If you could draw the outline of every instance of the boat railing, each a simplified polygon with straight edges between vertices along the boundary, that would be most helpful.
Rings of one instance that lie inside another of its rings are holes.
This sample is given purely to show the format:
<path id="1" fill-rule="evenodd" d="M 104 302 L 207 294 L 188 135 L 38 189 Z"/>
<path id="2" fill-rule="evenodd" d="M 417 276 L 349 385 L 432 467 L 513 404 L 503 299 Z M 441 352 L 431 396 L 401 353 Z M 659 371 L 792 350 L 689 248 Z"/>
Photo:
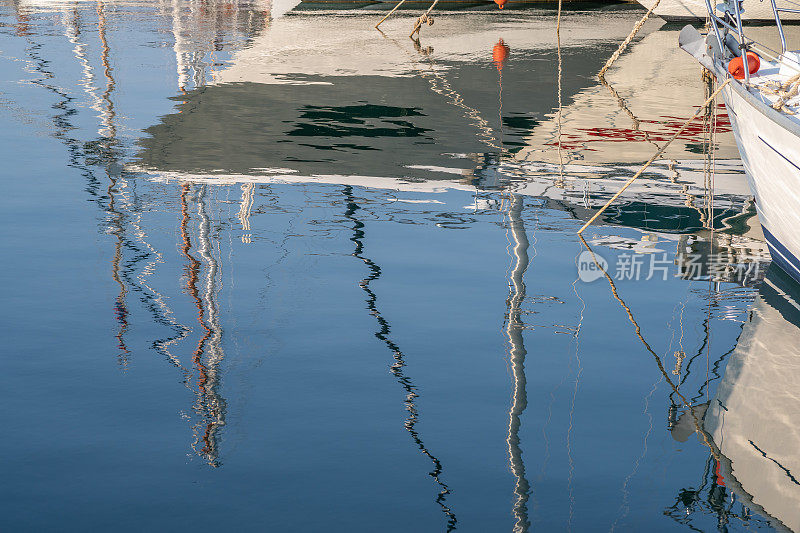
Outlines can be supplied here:
<path id="1" fill-rule="evenodd" d="M 781 7 L 777 5 L 776 0 L 769 0 L 773 13 L 780 42 L 780 52 L 774 50 L 768 46 L 745 36 L 742 21 L 742 0 L 726 0 L 716 8 L 721 6 L 722 16 L 717 15 L 716 9 L 712 5 L 711 0 L 706 0 L 706 5 L 711 25 L 721 54 L 727 47 L 730 51 L 731 46 L 726 43 L 726 37 L 732 33 L 738 37 L 738 49 L 737 55 L 741 54 L 744 70 L 744 85 L 750 85 L 750 76 L 749 59 L 746 53 L 751 49 L 772 60 L 781 60 L 785 63 L 792 63 L 791 67 L 800 72 L 800 64 L 793 58 L 786 57 L 787 48 L 786 39 L 780 13 L 800 13 L 800 9 Z"/>

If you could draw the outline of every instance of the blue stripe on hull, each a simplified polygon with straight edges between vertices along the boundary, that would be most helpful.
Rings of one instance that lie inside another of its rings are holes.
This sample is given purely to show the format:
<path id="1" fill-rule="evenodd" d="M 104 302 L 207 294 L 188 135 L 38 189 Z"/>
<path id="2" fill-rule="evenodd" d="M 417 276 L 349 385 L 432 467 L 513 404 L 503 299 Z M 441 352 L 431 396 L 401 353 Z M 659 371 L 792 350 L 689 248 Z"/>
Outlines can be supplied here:
<path id="1" fill-rule="evenodd" d="M 757 138 L 763 142 L 763 143 L 796 169 L 800 171 L 800 166 L 799 166 L 793 162 L 787 157 L 770 144 L 760 136 Z"/>
<path id="2" fill-rule="evenodd" d="M 800 284 L 800 261 L 765 228 L 762 226 L 763 232 L 770 250 L 773 262 L 779 266 Z"/>

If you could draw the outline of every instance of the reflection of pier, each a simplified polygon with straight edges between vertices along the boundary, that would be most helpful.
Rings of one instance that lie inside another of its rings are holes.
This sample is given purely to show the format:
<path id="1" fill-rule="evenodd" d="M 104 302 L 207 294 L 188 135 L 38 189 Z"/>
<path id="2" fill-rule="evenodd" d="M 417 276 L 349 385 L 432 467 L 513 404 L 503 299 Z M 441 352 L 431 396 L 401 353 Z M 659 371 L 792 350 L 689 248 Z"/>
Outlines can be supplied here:
<path id="1" fill-rule="evenodd" d="M 429 458 L 433 466 L 433 470 L 429 474 L 440 488 L 436 501 L 447 518 L 447 532 L 455 530 L 457 521 L 455 514 L 446 504 L 446 499 L 451 490 L 441 478 L 443 468 L 441 462 L 428 450 L 415 426 L 419 420 L 419 413 L 416 402 L 419 397 L 416 387 L 404 371 L 406 365 L 405 356 L 398 346 L 390 337 L 390 325 L 377 308 L 377 296 L 370 287 L 371 282 L 378 279 L 382 273 L 380 267 L 364 255 L 364 224 L 356 216 L 357 211 L 362 208 L 356 203 L 352 187 L 348 186 L 342 191 L 347 203 L 345 217 L 353 223 L 353 236 L 350 240 L 354 242 L 355 249 L 352 255 L 362 261 L 368 268 L 370 274 L 358 284 L 366 295 L 367 308 L 378 324 L 378 329 L 375 333 L 375 337 L 385 344 L 391 353 L 394 361 L 389 369 L 405 393 L 405 406 L 408 413 L 404 426 L 422 454 Z"/>

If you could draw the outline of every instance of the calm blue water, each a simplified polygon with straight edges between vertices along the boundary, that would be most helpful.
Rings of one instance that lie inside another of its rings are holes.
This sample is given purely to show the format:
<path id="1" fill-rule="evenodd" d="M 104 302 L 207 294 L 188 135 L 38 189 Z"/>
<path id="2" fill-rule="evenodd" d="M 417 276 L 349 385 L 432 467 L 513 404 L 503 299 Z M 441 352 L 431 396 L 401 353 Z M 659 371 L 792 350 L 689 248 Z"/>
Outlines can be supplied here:
<path id="1" fill-rule="evenodd" d="M 0 120 L 3 275 L 1 387 L 6 405 L 1 526 L 4 531 L 76 530 L 476 531 L 793 529 L 799 489 L 784 448 L 735 457 L 701 416 L 709 406 L 724 405 L 752 426 L 726 438 L 759 443 L 758 431 L 788 436 L 776 445 L 797 449 L 791 433 L 771 429 L 770 420 L 798 421 L 790 385 L 776 383 L 770 389 L 786 396 L 756 420 L 716 392 L 721 382 L 747 373 L 725 374 L 731 356 L 750 362 L 759 349 L 736 346 L 743 337 L 777 342 L 791 352 L 798 325 L 796 310 L 770 316 L 764 309 L 794 309 L 793 287 L 770 265 L 723 108 L 708 112 L 585 237 L 593 253 L 606 262 L 610 280 L 600 274 L 575 233 L 620 185 L 706 98 L 699 68 L 675 49 L 678 29 L 651 22 L 602 85 L 593 75 L 642 13 L 628 8 L 566 14 L 559 49 L 551 11 L 442 13 L 416 44 L 407 38 L 413 15 L 404 13 L 374 32 L 375 14 L 329 13 L 271 18 L 269 3 L 4 2 L 0 7 Z M 642 58 L 671 53 L 684 76 L 665 81 Z M 775 328 L 767 331 L 753 320 L 761 312 Z M 754 460 L 755 476 L 742 470 Z"/>

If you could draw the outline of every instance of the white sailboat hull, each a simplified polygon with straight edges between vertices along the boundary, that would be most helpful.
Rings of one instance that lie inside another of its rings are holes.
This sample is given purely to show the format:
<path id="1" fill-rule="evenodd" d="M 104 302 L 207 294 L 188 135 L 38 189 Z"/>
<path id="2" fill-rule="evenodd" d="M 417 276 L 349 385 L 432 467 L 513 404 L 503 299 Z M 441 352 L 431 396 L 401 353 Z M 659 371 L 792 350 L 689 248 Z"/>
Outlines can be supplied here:
<path id="1" fill-rule="evenodd" d="M 662 0 L 653 12 L 664 19 L 670 21 L 706 20 L 708 13 L 705 0 Z M 769 1 L 759 1 L 751 0 L 745 2 L 741 20 L 752 21 L 762 21 L 766 22 L 775 20 Z M 781 13 L 781 19 L 785 21 L 790 20 L 800 20 L 800 13 Z M 650 10 L 656 0 L 638 0 L 640 4 Z M 712 6 L 717 4 L 719 0 L 712 0 Z M 778 2 L 780 8 L 781 2 Z"/>
<path id="2" fill-rule="evenodd" d="M 757 101 L 739 85 L 730 84 L 722 91 L 735 137 L 756 203 L 758 214 L 773 260 L 795 279 L 800 281 L 800 236 L 800 138 L 797 127 L 794 131 L 777 122 L 763 112 L 771 109 Z"/>

